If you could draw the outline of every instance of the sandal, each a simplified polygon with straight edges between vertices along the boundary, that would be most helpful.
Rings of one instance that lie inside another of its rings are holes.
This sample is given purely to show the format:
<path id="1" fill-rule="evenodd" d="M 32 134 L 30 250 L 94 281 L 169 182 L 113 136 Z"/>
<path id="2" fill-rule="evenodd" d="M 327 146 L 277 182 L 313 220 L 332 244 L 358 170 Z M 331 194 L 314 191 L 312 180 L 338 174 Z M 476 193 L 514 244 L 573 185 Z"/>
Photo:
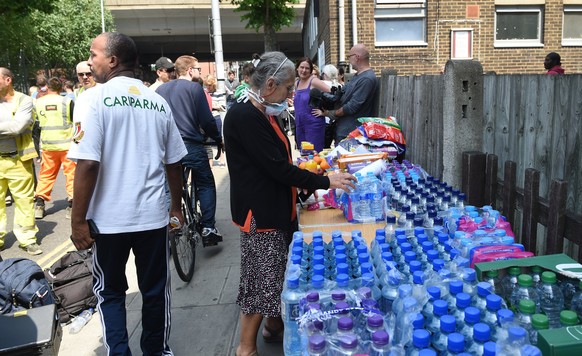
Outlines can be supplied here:
<path id="1" fill-rule="evenodd" d="M 264 325 L 262 335 L 265 343 L 279 343 L 283 341 L 284 331 L 283 333 L 284 329 L 285 328 L 281 327 L 277 330 L 271 328 L 266 325 Z M 265 331 L 270 335 L 266 336 L 264 332 Z"/>

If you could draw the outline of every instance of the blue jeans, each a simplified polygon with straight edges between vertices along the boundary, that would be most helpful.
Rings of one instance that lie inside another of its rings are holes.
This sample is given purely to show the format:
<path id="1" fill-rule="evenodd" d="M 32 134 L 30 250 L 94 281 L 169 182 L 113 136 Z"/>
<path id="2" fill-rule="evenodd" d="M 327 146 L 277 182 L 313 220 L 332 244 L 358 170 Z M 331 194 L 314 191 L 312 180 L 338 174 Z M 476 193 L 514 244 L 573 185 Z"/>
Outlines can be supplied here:
<path id="1" fill-rule="evenodd" d="M 192 168 L 193 175 L 201 208 L 202 216 L 202 227 L 215 228 L 216 197 L 216 190 L 214 178 L 209 162 L 208 156 L 204 145 L 190 142 L 185 142 L 188 153 L 182 160 L 182 166 Z"/>

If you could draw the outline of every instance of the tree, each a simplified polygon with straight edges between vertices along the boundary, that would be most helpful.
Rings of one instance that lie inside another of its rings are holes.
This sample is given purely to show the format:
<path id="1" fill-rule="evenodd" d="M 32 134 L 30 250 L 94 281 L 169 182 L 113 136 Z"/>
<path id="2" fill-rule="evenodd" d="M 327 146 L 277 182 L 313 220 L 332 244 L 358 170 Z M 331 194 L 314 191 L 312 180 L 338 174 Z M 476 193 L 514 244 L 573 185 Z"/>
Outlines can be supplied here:
<path id="1" fill-rule="evenodd" d="M 295 10 L 287 4 L 297 4 L 300 0 L 231 0 L 231 4 L 239 6 L 234 12 L 244 12 L 240 19 L 248 21 L 245 28 L 251 28 L 258 32 L 262 28 L 264 33 L 265 51 L 270 51 L 277 50 L 276 32 L 285 26 L 291 26 L 295 17 Z"/>
<path id="2" fill-rule="evenodd" d="M 36 10 L 41 11 L 46 13 L 50 13 L 53 9 L 55 4 L 55 0 L 46 0 L 24 1 L 4 0 L 0 0 L 0 13 L 2 16 L 13 17 L 20 17 L 29 15 L 32 12 Z"/>

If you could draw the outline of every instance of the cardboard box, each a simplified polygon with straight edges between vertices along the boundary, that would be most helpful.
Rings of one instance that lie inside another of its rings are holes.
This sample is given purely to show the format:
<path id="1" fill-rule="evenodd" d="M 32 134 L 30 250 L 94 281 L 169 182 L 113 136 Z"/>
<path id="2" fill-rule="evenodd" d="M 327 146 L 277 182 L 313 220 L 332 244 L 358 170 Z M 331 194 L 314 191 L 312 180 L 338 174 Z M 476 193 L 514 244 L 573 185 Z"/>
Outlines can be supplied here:
<path id="1" fill-rule="evenodd" d="M 527 258 L 480 263 L 475 264 L 478 279 L 482 280 L 484 273 L 491 270 L 500 270 L 499 278 L 502 278 L 507 268 L 515 266 L 522 267 L 522 272 L 527 273 L 529 268 L 536 265 L 542 267 L 543 269 L 552 271 L 567 278 L 582 279 L 582 265 L 565 254 L 555 254 L 553 255 L 539 256 Z"/>
<path id="2" fill-rule="evenodd" d="M 542 352 L 544 356 L 578 355 L 582 355 L 582 325 L 574 326 L 563 328 L 544 330 L 540 330 L 538 334 L 538 342 L 537 346 Z"/>

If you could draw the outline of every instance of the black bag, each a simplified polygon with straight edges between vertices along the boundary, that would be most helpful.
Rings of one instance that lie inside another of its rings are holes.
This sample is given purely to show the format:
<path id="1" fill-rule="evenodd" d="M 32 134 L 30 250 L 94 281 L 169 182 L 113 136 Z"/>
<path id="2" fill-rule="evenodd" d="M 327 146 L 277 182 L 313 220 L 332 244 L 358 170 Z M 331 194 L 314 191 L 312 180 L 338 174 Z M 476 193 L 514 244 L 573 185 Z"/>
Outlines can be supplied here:
<path id="1" fill-rule="evenodd" d="M 97 299 L 93 291 L 92 258 L 92 253 L 88 250 L 81 250 L 79 251 L 70 251 L 53 264 L 49 269 L 45 270 L 45 275 L 52 288 L 55 295 L 55 302 L 58 308 L 59 319 L 61 323 L 65 323 L 88 308 L 95 308 L 97 303 Z"/>
<path id="2" fill-rule="evenodd" d="M 54 300 L 49 283 L 46 280 L 42 270 L 38 264 L 32 260 L 21 258 L 12 258 L 0 262 L 0 314 L 4 314 L 45 305 L 54 304 Z"/>

